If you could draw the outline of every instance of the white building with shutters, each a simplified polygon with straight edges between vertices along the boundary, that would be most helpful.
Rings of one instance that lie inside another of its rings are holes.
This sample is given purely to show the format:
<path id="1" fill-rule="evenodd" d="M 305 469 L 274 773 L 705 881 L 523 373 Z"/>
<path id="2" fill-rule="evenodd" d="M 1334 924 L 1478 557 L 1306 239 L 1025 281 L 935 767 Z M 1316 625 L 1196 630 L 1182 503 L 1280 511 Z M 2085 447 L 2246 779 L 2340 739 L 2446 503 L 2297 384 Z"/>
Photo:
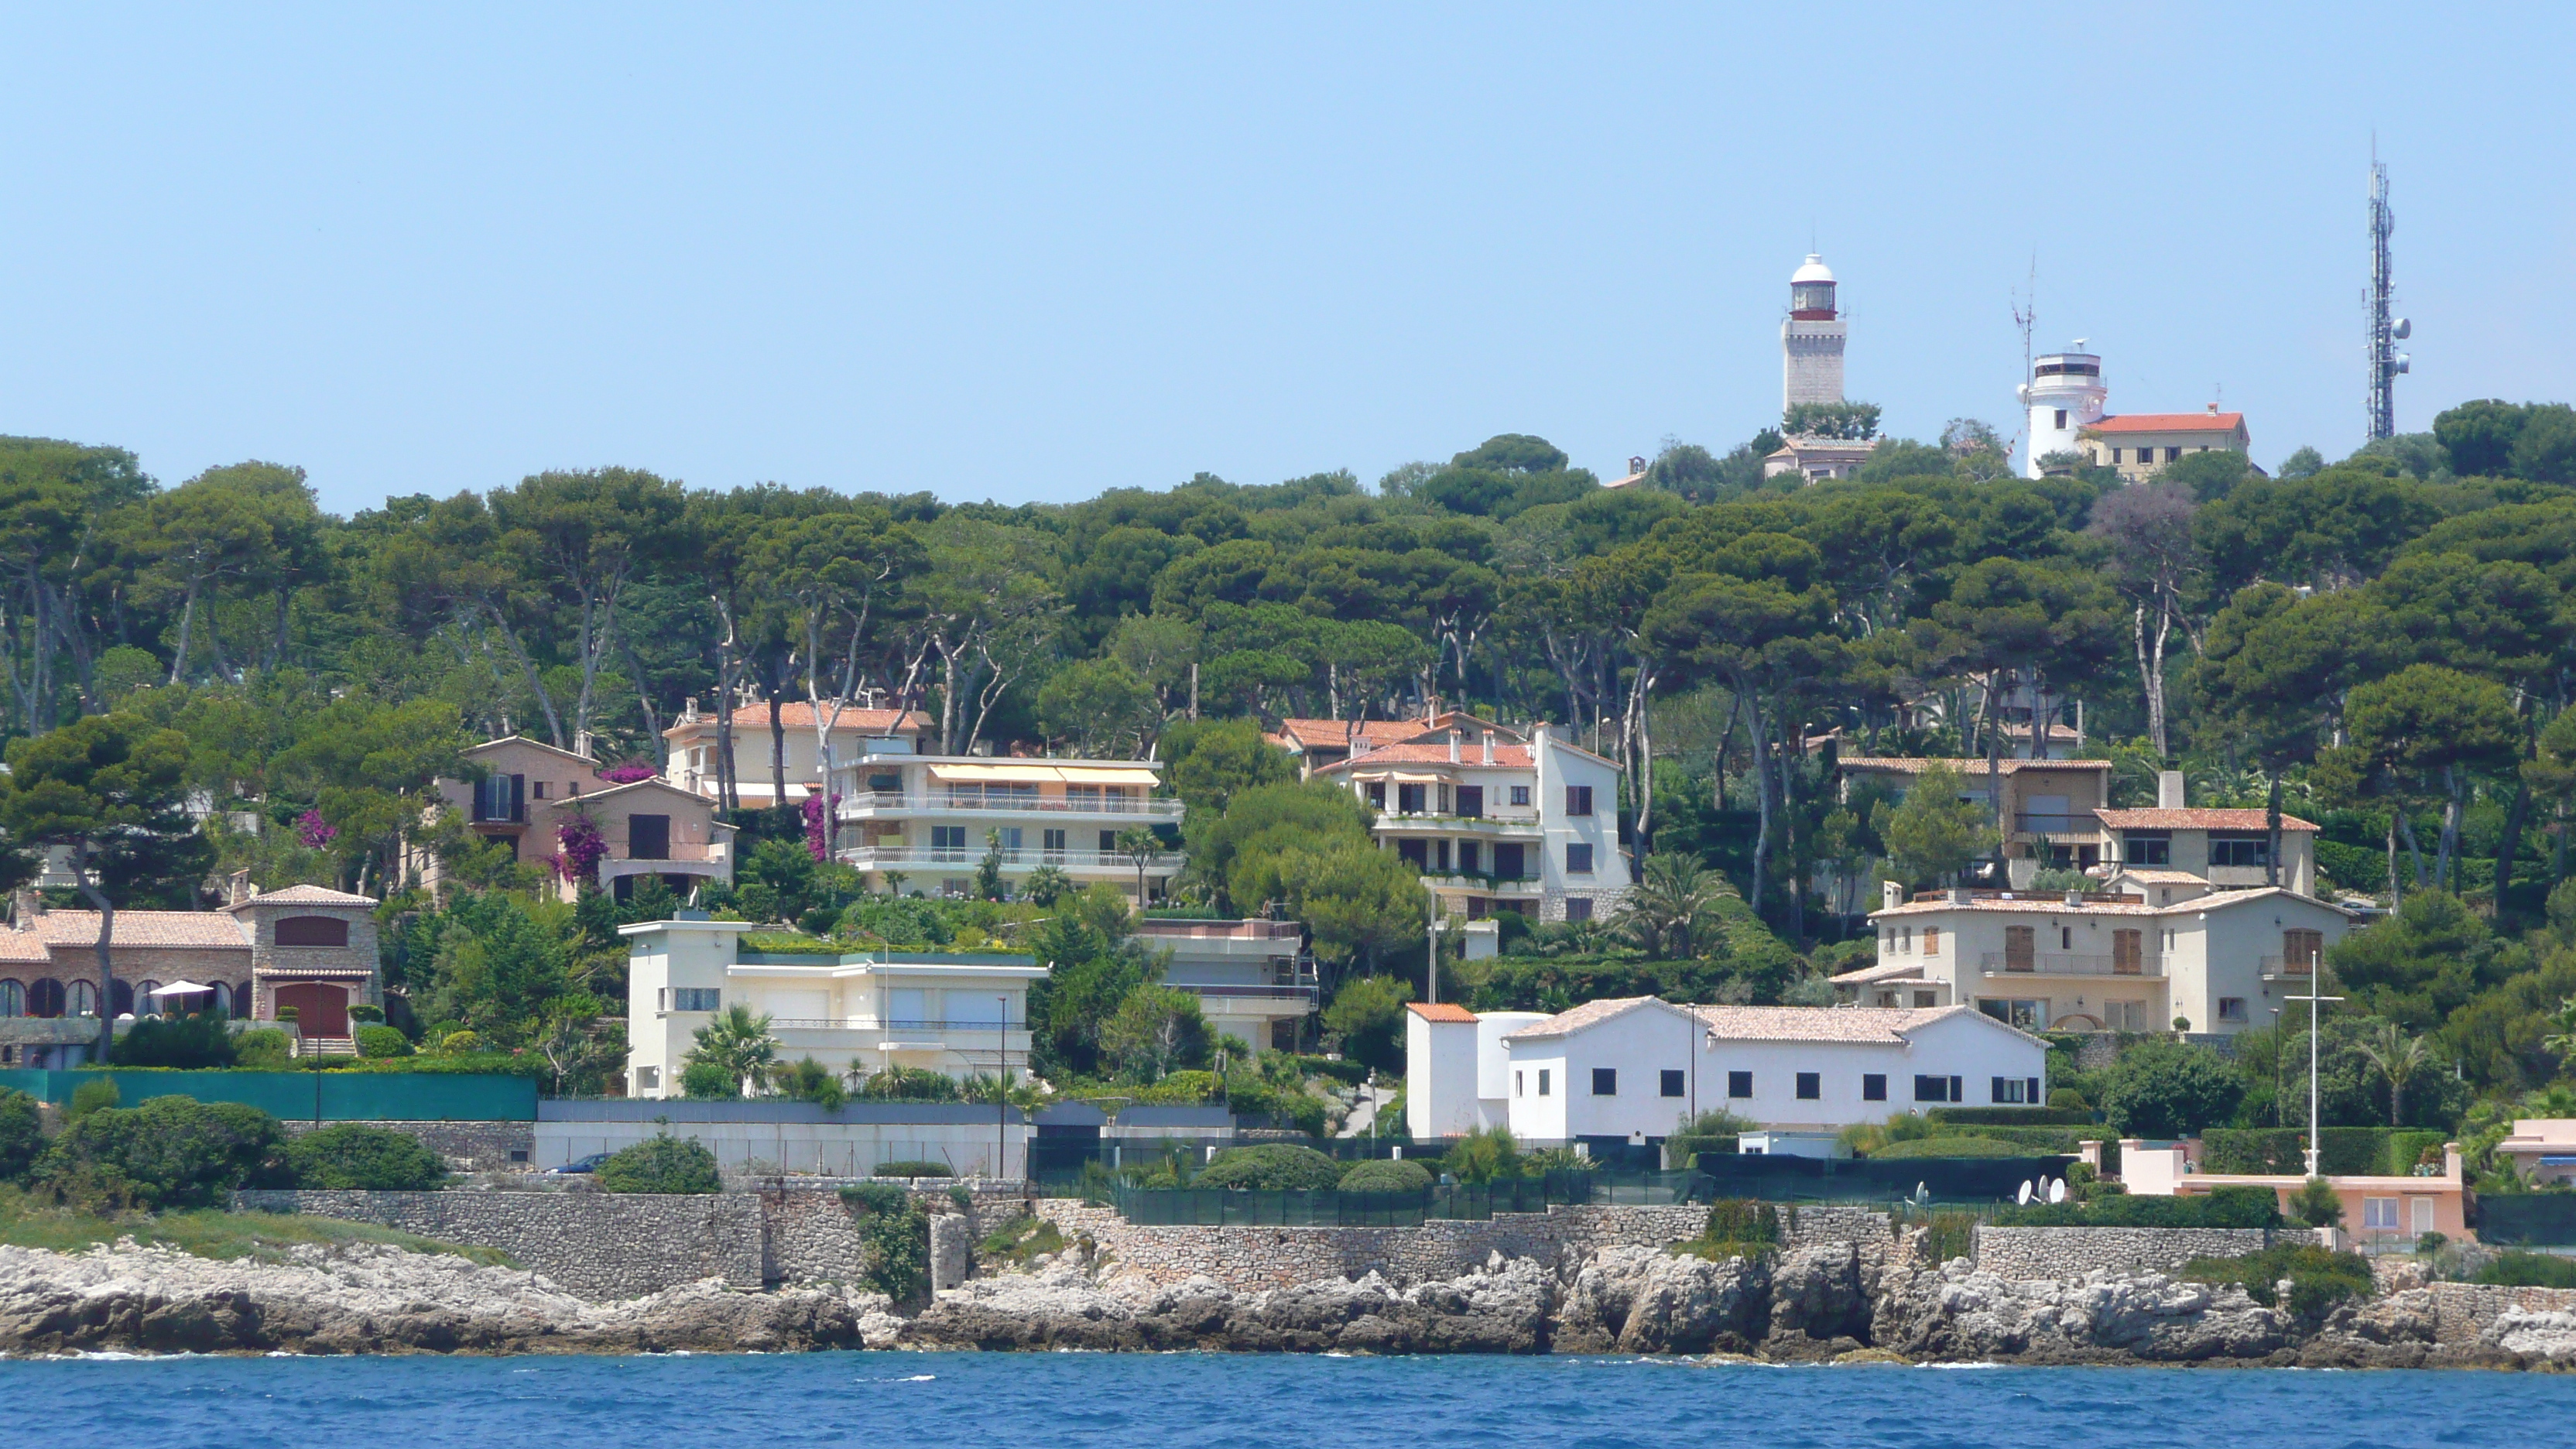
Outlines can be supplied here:
<path id="1" fill-rule="evenodd" d="M 1973 1006 L 1988 1016 L 2029 1030 L 2238 1032 L 2274 1024 L 2288 997 L 2309 991 L 2323 953 L 2353 928 L 2355 913 L 2284 888 L 2219 889 L 2194 872 L 2156 868 L 2117 868 L 2099 890 L 2054 894 L 1983 890 L 1927 890 L 1906 901 L 1891 882 L 1885 907 L 1872 915 L 1879 937 L 1878 963 L 1833 978 L 1848 996 L 1864 1005 L 1918 1007 Z"/>
<path id="2" fill-rule="evenodd" d="M 1155 797 L 1161 766 L 1153 761 L 929 755 L 916 753 L 908 739 L 867 739 L 860 753 L 832 762 L 836 856 L 866 874 L 871 889 L 889 889 L 900 877 L 904 889 L 959 896 L 968 892 L 982 859 L 994 851 L 1013 890 L 1040 867 L 1053 867 L 1083 885 L 1104 881 L 1137 895 L 1140 863 L 1119 841 L 1124 832 L 1141 829 L 1154 836 L 1154 848 L 1142 863 L 1143 904 L 1159 899 L 1185 862 L 1177 834 L 1184 808 L 1178 800 Z"/>
<path id="3" fill-rule="evenodd" d="M 920 1068 L 951 1076 L 1028 1072 L 1026 992 L 1047 974 L 1045 966 L 1024 955 L 883 950 L 835 954 L 765 953 L 742 948 L 741 933 L 761 929 L 756 923 L 687 919 L 631 924 L 619 929 L 629 943 L 628 1092 L 639 1099 L 681 1095 L 681 1072 L 698 1030 L 737 1002 L 768 1018 L 783 1063 L 810 1056 L 837 1075 L 862 1077 L 890 1067 Z"/>

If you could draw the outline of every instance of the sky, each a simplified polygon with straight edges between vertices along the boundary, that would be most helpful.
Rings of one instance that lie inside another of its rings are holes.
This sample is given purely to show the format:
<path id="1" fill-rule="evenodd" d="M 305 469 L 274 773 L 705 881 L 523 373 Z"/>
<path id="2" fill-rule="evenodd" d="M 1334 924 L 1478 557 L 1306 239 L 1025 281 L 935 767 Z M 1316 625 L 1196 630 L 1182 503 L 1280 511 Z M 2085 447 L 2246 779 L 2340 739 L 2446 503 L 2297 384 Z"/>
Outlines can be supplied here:
<path id="1" fill-rule="evenodd" d="M 1839 275 L 1850 328 L 1847 389 L 1913 438 L 1971 416 L 2015 436 L 2024 344 L 2012 310 L 2034 287 L 2040 351 L 2084 336 L 2103 357 L 2113 412 L 2241 408 L 2263 464 L 2306 444 L 2336 458 L 2362 442 L 2366 190 L 2373 143 L 2392 174 L 2399 309 L 2416 323 L 2397 423 L 2416 431 L 2456 400 L 2576 398 L 2576 112 L 2564 84 L 2576 7 L 2140 6 L 480 6 L 20 6 L 0 15 L 0 148 L 12 185 L 0 227 L 0 431 L 129 447 L 164 485 L 246 458 L 304 466 L 328 509 L 504 485 L 539 470 L 627 464 L 717 489 L 757 482 L 1057 503 L 1209 473 L 1247 484 L 1347 468 L 1364 480 L 1513 431 L 1542 435 L 1606 478 L 1671 437 L 1725 450 L 1777 418 L 1786 279 L 1813 243 Z"/>

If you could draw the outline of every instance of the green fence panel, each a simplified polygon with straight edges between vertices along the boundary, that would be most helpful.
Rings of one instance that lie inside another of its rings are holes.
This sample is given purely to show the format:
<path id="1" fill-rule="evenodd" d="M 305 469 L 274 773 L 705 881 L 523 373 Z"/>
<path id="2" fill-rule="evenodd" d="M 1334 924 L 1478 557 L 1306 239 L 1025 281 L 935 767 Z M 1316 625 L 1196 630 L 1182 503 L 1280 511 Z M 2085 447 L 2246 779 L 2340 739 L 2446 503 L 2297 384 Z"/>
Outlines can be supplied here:
<path id="1" fill-rule="evenodd" d="M 67 1105 L 80 1084 L 97 1078 L 115 1081 L 121 1104 L 130 1107 L 155 1096 L 178 1095 L 200 1101 L 247 1104 L 287 1120 L 388 1120 L 533 1121 L 538 1093 L 533 1079 L 513 1076 L 423 1073 L 48 1070 L 0 1070 L 0 1086 L 25 1091 L 55 1105 Z"/>
<path id="2" fill-rule="evenodd" d="M 2480 1241 L 2496 1245 L 2527 1246 L 2576 1246 L 2576 1194 L 2554 1193 L 2480 1194 L 2476 1197 L 2477 1214 L 2474 1226 Z"/>

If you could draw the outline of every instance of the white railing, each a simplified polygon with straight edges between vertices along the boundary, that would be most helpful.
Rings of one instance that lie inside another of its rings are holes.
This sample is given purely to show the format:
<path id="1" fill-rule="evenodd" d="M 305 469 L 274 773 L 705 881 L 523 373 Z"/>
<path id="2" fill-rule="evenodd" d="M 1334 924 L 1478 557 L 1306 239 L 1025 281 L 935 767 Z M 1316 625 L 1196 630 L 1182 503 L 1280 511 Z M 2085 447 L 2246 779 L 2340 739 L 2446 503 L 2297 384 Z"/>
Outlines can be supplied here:
<path id="1" fill-rule="evenodd" d="M 840 807 L 841 818 L 863 818 L 890 812 L 976 812 L 1098 815 L 1176 822 L 1184 818 L 1185 806 L 1179 800 L 1135 797 L 953 795 L 936 791 L 918 794 L 895 791 L 863 791 L 843 796 Z"/>
<path id="2" fill-rule="evenodd" d="M 2161 956 L 2143 956 L 2126 969 L 2118 965 L 2115 956 L 2105 955 L 2040 953 L 2017 958 L 2004 953 L 1984 953 L 1981 965 L 1987 975 L 2025 975 L 2126 977 L 2157 978 L 2165 975 L 2165 962 Z"/>
<path id="3" fill-rule="evenodd" d="M 838 852 L 842 862 L 861 869 L 907 868 L 929 866 L 977 867 L 988 854 L 998 853 L 1003 869 L 1021 870 L 1047 866 L 1069 869 L 1114 869 L 1132 872 L 1138 867 L 1131 857 L 1115 851 L 1085 850 L 1004 849 L 994 852 L 983 846 L 948 848 L 921 846 L 852 848 Z M 1182 851 L 1163 851 L 1150 858 L 1143 867 L 1149 875 L 1167 875 L 1177 872 L 1186 861 Z"/>

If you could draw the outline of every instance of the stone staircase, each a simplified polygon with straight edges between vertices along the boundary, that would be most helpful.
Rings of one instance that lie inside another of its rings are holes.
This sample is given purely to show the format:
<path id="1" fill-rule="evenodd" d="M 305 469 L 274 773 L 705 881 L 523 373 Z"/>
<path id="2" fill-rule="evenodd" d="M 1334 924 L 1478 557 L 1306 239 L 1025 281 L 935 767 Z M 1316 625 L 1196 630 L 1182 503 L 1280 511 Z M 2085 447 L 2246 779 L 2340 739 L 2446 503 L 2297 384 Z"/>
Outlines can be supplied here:
<path id="1" fill-rule="evenodd" d="M 348 1037 L 308 1037 L 300 1038 L 299 1055 L 317 1057 L 356 1057 L 358 1053 L 354 1040 Z"/>

